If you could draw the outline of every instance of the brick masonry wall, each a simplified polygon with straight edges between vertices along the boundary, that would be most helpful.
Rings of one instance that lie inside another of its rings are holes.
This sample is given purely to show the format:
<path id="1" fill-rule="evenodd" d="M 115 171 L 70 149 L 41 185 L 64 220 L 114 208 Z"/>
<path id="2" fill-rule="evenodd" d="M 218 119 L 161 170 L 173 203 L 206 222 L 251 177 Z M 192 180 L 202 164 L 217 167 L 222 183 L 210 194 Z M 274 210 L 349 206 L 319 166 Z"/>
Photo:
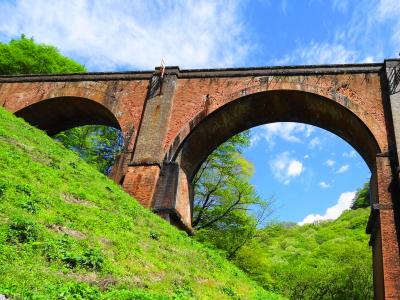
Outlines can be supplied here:
<path id="1" fill-rule="evenodd" d="M 135 138 L 140 122 L 145 99 L 147 94 L 148 80 L 138 80 L 136 81 L 85 81 L 63 82 L 30 82 L 0 83 L 0 105 L 12 112 L 16 112 L 28 106 L 48 99 L 62 97 L 86 98 L 94 101 L 106 107 L 117 119 L 123 133 L 133 133 L 131 140 L 126 142 L 130 143 L 128 149 L 132 149 Z"/>
<path id="2" fill-rule="evenodd" d="M 129 166 L 124 180 L 123 185 L 124 190 L 134 197 L 146 208 L 150 208 L 152 204 L 151 201 L 153 197 L 160 172 L 160 167 L 154 165 L 152 166 Z"/>
<path id="3" fill-rule="evenodd" d="M 166 152 L 181 131 L 186 135 L 191 131 L 186 128 L 189 122 L 199 114 L 205 111 L 207 115 L 224 105 L 245 95 L 272 90 L 298 90 L 312 93 L 322 96 L 327 100 L 334 101 L 346 107 L 359 117 L 369 128 L 378 141 L 382 151 L 387 151 L 387 142 L 385 118 L 381 94 L 379 74 L 353 74 L 349 75 L 322 75 L 300 76 L 274 76 L 211 78 L 178 79 L 173 106 L 172 117 L 170 121 L 166 141 L 163 147 Z"/>
<path id="4" fill-rule="evenodd" d="M 397 235 L 393 205 L 393 200 L 391 192 L 392 175 L 389 157 L 377 157 L 376 171 L 377 181 L 377 186 L 379 209 L 379 221 L 377 225 L 379 226 L 379 233 L 377 237 L 381 239 L 378 243 L 380 246 L 378 250 L 381 257 L 382 261 L 384 289 L 385 299 L 390 299 L 392 300 L 399 299 L 400 295 L 400 257 L 399 244 L 397 239 Z M 376 274 L 376 277 L 380 275 L 382 276 L 382 274 Z"/>

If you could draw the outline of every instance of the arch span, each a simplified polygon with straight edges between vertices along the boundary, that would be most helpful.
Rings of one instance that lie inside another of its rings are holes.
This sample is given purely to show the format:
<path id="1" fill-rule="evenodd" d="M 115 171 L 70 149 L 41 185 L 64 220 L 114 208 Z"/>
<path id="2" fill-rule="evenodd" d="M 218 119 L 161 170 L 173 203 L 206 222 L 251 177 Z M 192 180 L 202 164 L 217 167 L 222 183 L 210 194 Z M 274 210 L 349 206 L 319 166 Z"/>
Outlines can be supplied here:
<path id="1" fill-rule="evenodd" d="M 345 140 L 357 150 L 364 159 L 371 170 L 373 170 L 376 154 L 382 151 L 378 141 L 363 121 L 354 113 L 344 106 L 323 96 L 307 92 L 288 90 L 273 90 L 244 96 L 226 104 L 201 120 L 193 128 L 180 143 L 173 143 L 168 155 L 171 161 L 178 161 L 190 180 L 191 180 L 202 163 L 215 148 L 232 136 L 242 131 L 259 125 L 276 122 L 296 122 L 310 124 L 327 130 L 337 135 Z"/>
<path id="2" fill-rule="evenodd" d="M 193 201 L 193 191 L 192 180 L 203 162 L 214 149 L 229 138 L 242 131 L 259 125 L 276 122 L 296 122 L 310 124 L 327 130 L 346 140 L 362 156 L 372 173 L 371 184 L 372 203 L 373 213 L 370 218 L 369 228 L 375 227 L 374 231 L 369 229 L 374 258 L 373 262 L 375 295 L 377 299 L 396 299 L 389 296 L 397 294 L 398 281 L 389 279 L 399 272 L 399 266 L 396 230 L 396 226 L 392 211 L 383 211 L 391 206 L 391 196 L 389 189 L 391 177 L 389 153 L 381 153 L 386 151 L 385 136 L 385 128 L 379 128 L 371 132 L 370 127 L 378 128 L 375 122 L 367 123 L 361 119 L 362 114 L 368 117 L 368 113 L 361 107 L 356 107 L 354 111 L 342 104 L 324 96 L 304 91 L 283 89 L 255 93 L 234 99 L 208 115 L 206 110 L 197 115 L 180 133 L 170 147 L 159 177 L 153 199 L 153 209 L 161 215 L 165 215 L 180 226 L 191 229 Z M 390 266 L 384 264 L 378 257 L 390 257 L 394 263 Z M 169 184 L 175 184 L 172 192 L 163 188 Z M 394 242 L 388 245 L 389 240 Z"/>
<path id="3" fill-rule="evenodd" d="M 40 129 L 45 130 L 50 136 L 60 132 L 74 127 L 86 125 L 105 125 L 120 129 L 122 129 L 115 115 L 107 108 L 103 105 L 87 98 L 65 96 L 47 99 L 30 105 L 15 112 L 16 115 L 25 119 L 26 121 Z"/>

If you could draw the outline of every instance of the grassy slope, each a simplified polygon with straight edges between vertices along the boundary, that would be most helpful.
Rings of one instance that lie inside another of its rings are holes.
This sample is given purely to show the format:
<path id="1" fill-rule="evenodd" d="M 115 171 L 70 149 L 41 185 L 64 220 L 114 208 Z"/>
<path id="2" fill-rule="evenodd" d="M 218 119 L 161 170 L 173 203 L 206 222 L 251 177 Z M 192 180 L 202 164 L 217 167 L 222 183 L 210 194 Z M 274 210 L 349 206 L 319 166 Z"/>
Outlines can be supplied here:
<path id="1" fill-rule="evenodd" d="M 139 205 L 118 186 L 40 131 L 34 128 L 0 108 L 0 293 L 16 298 L 55 299 L 185 299 L 189 298 L 214 299 L 282 299 L 263 290 L 245 276 L 241 271 L 214 252 L 204 247 Z"/>

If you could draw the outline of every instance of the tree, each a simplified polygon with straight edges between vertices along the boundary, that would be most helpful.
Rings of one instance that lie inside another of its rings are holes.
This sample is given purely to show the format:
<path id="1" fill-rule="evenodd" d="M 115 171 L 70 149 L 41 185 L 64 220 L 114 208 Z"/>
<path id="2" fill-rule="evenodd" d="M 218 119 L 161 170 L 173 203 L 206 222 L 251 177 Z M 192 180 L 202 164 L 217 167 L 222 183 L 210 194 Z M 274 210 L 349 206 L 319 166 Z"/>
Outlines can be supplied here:
<path id="1" fill-rule="evenodd" d="M 64 144 L 68 148 L 74 151 L 87 162 L 95 166 L 101 172 L 105 174 L 109 174 L 117 156 L 123 148 L 123 139 L 120 131 L 114 128 L 100 125 L 86 125 L 88 126 L 77 127 L 67 130 L 56 135 L 54 138 Z"/>
<path id="2" fill-rule="evenodd" d="M 363 188 L 357 190 L 357 192 L 352 204 L 351 209 L 355 209 L 369 207 L 370 205 L 370 195 L 369 184 L 368 182 L 364 184 Z"/>
<path id="3" fill-rule="evenodd" d="M 254 280 L 266 289 L 284 295 L 290 299 L 373 299 L 372 277 L 371 250 L 368 245 L 369 236 L 364 232 L 368 220 L 369 208 L 355 210 L 350 210 L 343 213 L 337 220 L 301 226 L 297 225 L 288 227 L 284 224 L 272 224 L 258 230 L 254 238 L 239 250 L 233 262 L 243 270 Z"/>
<path id="4" fill-rule="evenodd" d="M 197 238 L 203 242 L 208 243 L 226 252 L 228 258 L 233 258 L 239 249 L 254 237 L 258 227 L 270 212 L 270 201 L 263 200 L 257 193 L 254 186 L 249 182 L 253 171 L 253 165 L 241 155 L 242 149 L 249 145 L 249 132 L 244 132 L 235 136 L 220 146 L 207 158 L 194 178 L 194 211 L 193 226 L 197 231 Z"/>
<path id="5" fill-rule="evenodd" d="M 21 35 L 21 38 L 16 40 L 11 40 L 8 44 L 4 43 L 0 43 L 0 74 L 5 75 L 28 74 L 70 73 L 77 72 L 86 72 L 86 68 L 73 60 L 62 55 L 59 52 L 55 47 L 43 44 L 37 44 L 32 38 L 30 39 L 26 38 L 25 35 Z"/>
<path id="6" fill-rule="evenodd" d="M 86 68 L 73 60 L 62 55 L 59 52 L 54 46 L 36 43 L 32 38 L 28 39 L 22 34 L 19 40 L 11 40 L 8 44 L 0 42 L 0 74 L 4 75 L 29 74 L 67 73 L 80 72 L 86 72 Z M 64 144 L 64 146 L 78 153 L 86 161 L 96 166 L 98 170 L 106 174 L 109 173 L 117 155 L 121 151 L 123 139 L 120 131 L 111 127 L 96 125 L 89 125 L 70 129 L 60 133 L 55 136 L 56 139 Z"/>

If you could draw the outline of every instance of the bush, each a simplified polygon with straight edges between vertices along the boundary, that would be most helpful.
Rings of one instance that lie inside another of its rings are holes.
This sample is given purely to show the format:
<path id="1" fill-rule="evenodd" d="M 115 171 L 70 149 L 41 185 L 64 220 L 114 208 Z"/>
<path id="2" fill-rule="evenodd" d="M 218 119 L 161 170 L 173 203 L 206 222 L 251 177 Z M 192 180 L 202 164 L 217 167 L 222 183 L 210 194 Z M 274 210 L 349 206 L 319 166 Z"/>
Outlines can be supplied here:
<path id="1" fill-rule="evenodd" d="M 90 248 L 85 251 L 81 260 L 81 265 L 85 268 L 89 270 L 101 270 L 103 266 L 104 260 L 103 256 L 100 250 L 98 249 Z"/>
<path id="2" fill-rule="evenodd" d="M 67 300 L 72 299 L 76 299 L 95 300 L 99 298 L 100 294 L 98 289 L 89 285 L 85 283 L 79 283 L 71 282 L 64 286 L 57 296 L 57 299 L 63 299 Z"/>
<path id="3" fill-rule="evenodd" d="M 38 239 L 38 230 L 36 224 L 29 220 L 27 220 L 20 218 L 15 218 L 9 225 L 9 229 L 7 241 L 10 243 L 14 244 L 19 243 L 25 243 L 34 241 Z"/>
<path id="4" fill-rule="evenodd" d="M 104 258 L 102 253 L 100 249 L 94 248 L 87 248 L 84 250 L 82 250 L 80 245 L 72 238 L 67 235 L 63 235 L 60 239 L 47 241 L 42 248 L 43 254 L 47 259 L 49 261 L 61 261 L 66 267 L 71 269 L 78 268 L 83 268 L 87 270 L 97 271 L 102 270 L 104 262 Z"/>

